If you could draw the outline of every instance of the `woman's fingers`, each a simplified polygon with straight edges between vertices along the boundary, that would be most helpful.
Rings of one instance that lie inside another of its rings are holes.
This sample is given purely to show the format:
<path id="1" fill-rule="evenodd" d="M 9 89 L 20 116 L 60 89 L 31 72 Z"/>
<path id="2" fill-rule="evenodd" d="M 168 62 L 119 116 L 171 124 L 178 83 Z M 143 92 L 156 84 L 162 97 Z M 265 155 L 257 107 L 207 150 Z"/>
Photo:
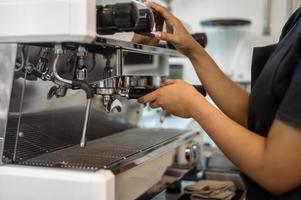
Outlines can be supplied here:
<path id="1" fill-rule="evenodd" d="M 166 23 L 167 32 L 161 32 L 163 31 L 157 32 L 155 33 L 155 37 L 160 40 L 164 40 L 173 43 L 177 43 L 178 39 L 177 39 L 176 35 L 173 34 L 175 29 L 180 27 L 181 23 L 180 22 L 169 10 L 164 7 L 160 6 L 160 5 L 149 0 L 146 3 L 147 6 L 152 9 L 156 12 L 160 14 L 164 19 Z"/>
<path id="2" fill-rule="evenodd" d="M 151 8 L 161 14 L 165 19 L 165 20 L 172 21 L 177 21 L 177 18 L 165 8 L 156 3 L 153 2 L 149 0 L 146 3 L 146 5 L 150 8 Z"/>
<path id="3" fill-rule="evenodd" d="M 172 43 L 176 43 L 177 41 L 177 40 L 176 36 L 170 33 L 164 32 L 155 32 L 154 34 L 156 38 L 160 40 L 164 40 Z"/>
<path id="4" fill-rule="evenodd" d="M 138 101 L 140 103 L 145 103 L 152 102 L 156 100 L 159 94 L 159 90 L 158 92 L 159 89 L 155 91 L 148 94 L 144 96 L 139 98 Z"/>
<path id="5" fill-rule="evenodd" d="M 177 81 L 176 80 L 170 79 L 168 80 L 166 80 L 159 85 L 161 86 L 165 86 L 173 84 Z"/>
<path id="6" fill-rule="evenodd" d="M 163 31 L 164 22 L 164 18 L 163 17 L 160 13 L 156 12 L 154 12 L 154 16 L 155 20 L 156 31 Z"/>
<path id="7" fill-rule="evenodd" d="M 169 32 L 171 33 L 173 29 L 173 27 L 177 25 L 179 21 L 178 20 L 171 12 L 164 7 L 160 6 L 160 5 L 149 0 L 146 3 L 146 5 L 154 11 L 156 22 L 160 22 L 160 23 L 162 26 L 163 29 L 163 24 L 165 20 L 167 26 L 166 27 L 168 31 Z"/>
<path id="8" fill-rule="evenodd" d="M 158 101 L 154 101 L 150 103 L 149 106 L 154 109 L 154 108 L 158 108 L 161 106 L 156 102 Z"/>
<path id="9" fill-rule="evenodd" d="M 160 5 L 149 0 L 148 0 L 146 4 L 146 5 L 154 11 L 162 15 L 166 23 L 166 32 L 163 32 L 158 29 L 159 31 L 155 32 L 155 38 L 159 40 L 164 40 L 169 42 L 172 43 L 175 48 L 181 53 L 189 57 L 194 50 L 200 46 L 195 40 L 189 33 L 181 22 L 181 21 L 172 14 L 169 10 L 164 7 L 160 6 Z"/>

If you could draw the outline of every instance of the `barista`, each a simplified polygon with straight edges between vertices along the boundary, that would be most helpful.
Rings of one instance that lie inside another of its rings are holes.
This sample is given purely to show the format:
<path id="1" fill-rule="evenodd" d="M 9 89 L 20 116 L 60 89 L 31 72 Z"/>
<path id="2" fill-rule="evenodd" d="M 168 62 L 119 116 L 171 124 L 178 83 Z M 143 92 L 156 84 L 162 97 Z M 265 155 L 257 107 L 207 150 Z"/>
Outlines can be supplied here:
<path id="1" fill-rule="evenodd" d="M 247 187 L 247 199 L 256 200 L 285 199 L 301 199 L 301 9 L 295 12 L 284 27 L 279 41 L 276 45 L 255 49 L 253 57 L 252 76 L 252 90 L 251 94 L 241 89 L 226 76 L 206 52 L 189 34 L 178 19 L 166 9 L 153 2 L 146 2 L 149 7 L 163 16 L 167 27 L 167 32 L 156 32 L 155 37 L 172 43 L 179 51 L 190 59 L 200 80 L 220 110 L 211 105 L 208 101 L 189 84 L 181 80 L 166 80 L 159 89 L 139 99 L 139 103 L 149 103 L 152 108 L 161 107 L 170 113 L 185 118 L 194 118 L 204 129 L 219 147 L 243 173 Z"/>

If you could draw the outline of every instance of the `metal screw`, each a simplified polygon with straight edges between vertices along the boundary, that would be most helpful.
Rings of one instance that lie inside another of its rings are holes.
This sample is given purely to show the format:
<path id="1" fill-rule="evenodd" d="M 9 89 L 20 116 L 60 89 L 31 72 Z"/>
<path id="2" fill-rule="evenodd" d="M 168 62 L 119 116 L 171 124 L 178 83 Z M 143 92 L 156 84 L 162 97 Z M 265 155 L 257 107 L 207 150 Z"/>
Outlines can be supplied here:
<path id="1" fill-rule="evenodd" d="M 24 137 L 24 133 L 23 132 L 19 132 L 18 135 L 19 137 L 23 138 Z"/>

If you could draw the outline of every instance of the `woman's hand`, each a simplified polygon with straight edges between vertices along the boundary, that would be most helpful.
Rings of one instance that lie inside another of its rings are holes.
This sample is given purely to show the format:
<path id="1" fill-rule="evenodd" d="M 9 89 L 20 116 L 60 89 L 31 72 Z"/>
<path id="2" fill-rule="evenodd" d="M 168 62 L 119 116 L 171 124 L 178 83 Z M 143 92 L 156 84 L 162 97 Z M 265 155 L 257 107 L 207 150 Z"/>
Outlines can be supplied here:
<path id="1" fill-rule="evenodd" d="M 161 87 L 155 91 L 146 95 L 137 100 L 141 103 L 150 103 L 150 108 L 156 108 L 161 107 L 169 113 L 180 117 L 187 118 L 192 117 L 192 113 L 196 104 L 196 102 L 200 101 L 203 97 L 193 86 L 181 80 L 167 80 L 161 84 Z"/>
<path id="2" fill-rule="evenodd" d="M 141 44 L 152 46 L 158 46 L 160 40 L 158 38 L 145 35 L 140 35 L 142 34 L 135 33 L 133 37 L 132 42 L 136 43 Z M 157 32 L 163 32 L 164 20 L 161 14 L 155 11 L 153 12 L 154 14 L 155 24 L 155 28 Z"/>
<path id="3" fill-rule="evenodd" d="M 165 8 L 156 3 L 153 2 L 148 0 L 146 3 L 147 6 L 160 14 L 164 19 L 166 23 L 166 26 L 167 32 L 158 31 L 155 33 L 155 37 L 160 40 L 165 40 L 171 43 L 175 46 L 178 51 L 187 56 L 188 56 L 193 52 L 196 47 L 200 47 L 200 46 L 185 28 L 179 19 L 178 19 L 171 13 Z"/>

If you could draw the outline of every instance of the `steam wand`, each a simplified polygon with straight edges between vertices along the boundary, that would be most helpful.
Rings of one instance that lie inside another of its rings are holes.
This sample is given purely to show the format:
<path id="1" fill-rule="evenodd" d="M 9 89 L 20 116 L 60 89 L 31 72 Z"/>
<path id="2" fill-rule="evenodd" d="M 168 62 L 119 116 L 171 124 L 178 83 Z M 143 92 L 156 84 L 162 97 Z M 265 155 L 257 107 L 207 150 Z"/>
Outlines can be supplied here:
<path id="1" fill-rule="evenodd" d="M 80 147 L 83 148 L 86 146 L 86 137 L 87 127 L 89 119 L 90 113 L 91 108 L 92 98 L 88 99 L 87 100 L 85 115 L 84 124 L 83 126 L 82 135 L 80 143 Z"/>
<path id="2" fill-rule="evenodd" d="M 83 127 L 81 140 L 80 143 L 80 147 L 84 148 L 86 145 L 86 134 L 89 117 L 90 113 L 91 105 L 92 100 L 94 96 L 94 92 L 87 82 L 87 67 L 85 66 L 85 62 L 84 60 L 87 54 L 87 53 L 84 47 L 80 47 L 79 46 L 77 55 L 79 59 L 78 60 L 78 64 L 76 72 L 76 79 L 74 80 L 68 80 L 63 78 L 58 74 L 57 69 L 57 64 L 60 57 L 64 52 L 61 45 L 56 45 L 55 48 L 55 52 L 56 56 L 53 65 L 54 82 L 59 85 L 62 86 L 70 88 L 75 89 L 79 88 L 85 91 L 87 99 L 87 100 L 84 123 Z"/>

